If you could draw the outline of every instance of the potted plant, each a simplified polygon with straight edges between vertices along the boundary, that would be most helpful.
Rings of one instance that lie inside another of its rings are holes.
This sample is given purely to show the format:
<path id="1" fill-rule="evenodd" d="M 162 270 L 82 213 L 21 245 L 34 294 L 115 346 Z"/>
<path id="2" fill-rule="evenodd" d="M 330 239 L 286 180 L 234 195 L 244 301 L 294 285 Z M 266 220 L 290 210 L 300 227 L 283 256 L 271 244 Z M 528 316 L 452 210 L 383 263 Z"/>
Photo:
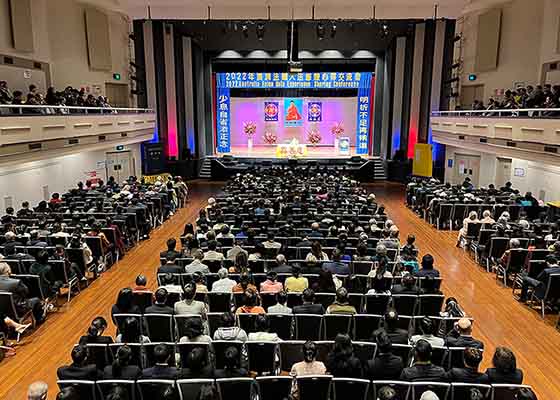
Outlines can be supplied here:
<path id="1" fill-rule="evenodd" d="M 264 142 L 268 144 L 276 144 L 277 142 L 277 136 L 274 132 L 270 131 L 265 131 L 265 133 L 263 137 Z"/>
<path id="2" fill-rule="evenodd" d="M 313 147 L 314 146 L 321 142 L 322 138 L 319 130 L 315 127 L 308 131 L 308 136 L 307 138 L 310 144 L 311 143 Z"/>
<path id="3" fill-rule="evenodd" d="M 337 151 L 339 147 L 339 141 L 340 137 L 344 134 L 345 130 L 343 126 L 342 122 L 335 122 L 333 126 L 331 128 L 331 132 L 334 136 L 335 137 L 334 142 L 334 146 Z"/>
<path id="4" fill-rule="evenodd" d="M 253 146 L 253 136 L 255 135 L 257 127 L 256 128 L 256 123 L 252 121 L 248 121 L 243 123 L 243 130 L 246 135 L 247 135 L 248 139 L 248 149 L 251 150 Z"/>

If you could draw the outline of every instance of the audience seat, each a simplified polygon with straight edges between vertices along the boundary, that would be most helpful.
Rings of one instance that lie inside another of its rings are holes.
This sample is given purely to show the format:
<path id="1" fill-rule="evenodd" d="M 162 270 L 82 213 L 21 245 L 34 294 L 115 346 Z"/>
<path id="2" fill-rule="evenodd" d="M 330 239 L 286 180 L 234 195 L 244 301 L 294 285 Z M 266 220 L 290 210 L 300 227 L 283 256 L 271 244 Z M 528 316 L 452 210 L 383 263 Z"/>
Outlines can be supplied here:
<path id="1" fill-rule="evenodd" d="M 208 385 L 214 385 L 215 383 L 214 379 L 182 379 L 176 381 L 177 388 L 179 392 L 180 398 L 182 400 L 199 400 L 199 396 L 201 388 Z"/>
<path id="2" fill-rule="evenodd" d="M 78 398 L 81 400 L 96 400 L 96 386 L 95 382 L 91 381 L 83 380 L 58 380 L 57 384 L 60 389 L 67 387 L 73 387 L 77 390 L 78 394 Z"/>
<path id="3" fill-rule="evenodd" d="M 490 399 L 491 392 L 492 388 L 490 385 L 477 384 L 467 383 L 451 383 L 451 400 L 471 400 L 471 389 L 478 389 L 483 395 L 485 399 Z"/>
<path id="4" fill-rule="evenodd" d="M 176 342 L 152 342 L 143 344 L 143 350 L 144 348 L 143 354 L 145 355 L 144 360 L 144 368 L 148 368 L 152 367 L 156 364 L 154 356 L 154 350 L 157 345 L 162 344 L 166 344 L 172 353 L 175 354 L 176 350 Z M 176 366 L 176 361 L 175 357 L 170 357 L 168 364 L 171 366 Z"/>
<path id="5" fill-rule="evenodd" d="M 111 392 L 115 387 L 123 388 L 126 392 L 127 396 L 127 400 L 137 400 L 136 392 L 137 388 L 135 380 L 128 380 L 113 379 L 109 380 L 99 380 L 95 383 L 98 389 L 98 393 L 102 396 L 98 400 L 104 400 Z"/>
<path id="6" fill-rule="evenodd" d="M 252 400 L 253 390 L 253 378 L 227 378 L 225 379 L 216 379 L 217 386 L 220 394 L 220 400 Z"/>
<path id="7" fill-rule="evenodd" d="M 420 400 L 423 393 L 429 390 L 433 392 L 438 396 L 439 400 L 447 400 L 450 392 L 450 383 L 428 382 L 412 382 L 411 385 L 412 393 L 411 400 Z"/>
<path id="8" fill-rule="evenodd" d="M 143 379 L 139 379 L 137 383 L 138 390 L 141 396 L 141 399 L 155 399 L 160 398 L 165 389 L 169 387 L 175 387 L 175 380 Z"/>
<path id="9" fill-rule="evenodd" d="M 332 379 L 333 377 L 329 375 L 311 375 L 305 376 L 296 377 L 296 382 L 299 394 L 299 400 L 309 400 L 326 399 L 330 398 Z"/>
<path id="10" fill-rule="evenodd" d="M 286 400 L 290 398 L 293 378 L 289 376 L 266 376 L 262 377 L 257 377 L 256 382 L 258 389 L 259 399 L 268 400 Z"/>

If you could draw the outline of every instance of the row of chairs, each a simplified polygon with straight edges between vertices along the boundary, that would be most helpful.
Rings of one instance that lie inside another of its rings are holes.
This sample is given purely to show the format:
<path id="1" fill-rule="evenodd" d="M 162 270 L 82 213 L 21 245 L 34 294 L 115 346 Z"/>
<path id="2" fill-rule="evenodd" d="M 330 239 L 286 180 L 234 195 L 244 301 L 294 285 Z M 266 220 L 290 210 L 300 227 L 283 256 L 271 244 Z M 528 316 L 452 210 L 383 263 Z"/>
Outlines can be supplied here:
<path id="1" fill-rule="evenodd" d="M 103 400 L 117 386 L 123 388 L 128 395 L 127 400 L 149 400 L 159 398 L 164 391 L 173 386 L 178 393 L 180 400 L 198 400 L 202 387 L 210 385 L 216 387 L 220 400 L 288 400 L 291 396 L 294 378 L 287 376 L 266 376 L 268 377 L 245 378 L 167 380 L 142 379 L 136 380 L 101 380 L 97 381 L 63 380 L 58 381 L 59 388 L 72 386 L 78 389 L 80 400 Z M 337 400 L 352 399 L 359 400 L 376 399 L 381 388 L 387 386 L 395 389 L 398 400 L 419 400 L 424 392 L 430 390 L 436 393 L 440 400 L 470 400 L 471 389 L 478 389 L 487 400 L 515 400 L 520 388 L 532 389 L 528 385 L 498 384 L 488 385 L 463 383 L 381 381 L 345 378 L 335 378 L 329 375 L 296 376 L 295 380 L 298 388 L 298 396 L 300 400 L 309 400 L 328 399 Z"/>
<path id="2" fill-rule="evenodd" d="M 510 215 L 510 220 L 514 221 L 518 220 L 521 212 L 524 207 L 517 204 L 497 204 L 493 205 L 489 204 L 474 204 L 452 203 L 442 203 L 437 206 L 436 212 L 434 215 L 435 219 L 430 217 L 430 223 L 434 224 L 439 230 L 448 227 L 451 231 L 455 228 L 462 227 L 463 221 L 469 214 L 471 211 L 475 211 L 480 217 L 484 210 L 490 210 L 496 220 L 506 210 Z"/>
<path id="3" fill-rule="evenodd" d="M 378 314 L 335 315 L 301 314 L 268 314 L 271 332 L 276 333 L 282 340 L 333 340 L 338 333 L 347 333 L 355 340 L 372 340 L 372 333 L 383 325 L 383 316 Z M 186 335 L 186 326 L 189 319 L 194 318 L 202 318 L 198 315 L 140 314 L 114 314 L 114 318 L 119 331 L 122 331 L 126 318 L 133 318 L 138 319 L 142 334 L 147 336 L 153 341 L 173 342 Z M 420 327 L 423 316 L 400 315 L 397 324 L 398 328 L 406 330 L 410 336 L 422 333 Z M 460 318 L 442 317 L 430 317 L 435 325 L 435 332 L 444 337 L 450 332 L 454 323 Z M 237 314 L 237 325 L 248 333 L 255 332 L 255 320 L 258 314 Z M 211 337 L 222 325 L 222 313 L 211 312 L 207 314 L 208 331 Z"/>

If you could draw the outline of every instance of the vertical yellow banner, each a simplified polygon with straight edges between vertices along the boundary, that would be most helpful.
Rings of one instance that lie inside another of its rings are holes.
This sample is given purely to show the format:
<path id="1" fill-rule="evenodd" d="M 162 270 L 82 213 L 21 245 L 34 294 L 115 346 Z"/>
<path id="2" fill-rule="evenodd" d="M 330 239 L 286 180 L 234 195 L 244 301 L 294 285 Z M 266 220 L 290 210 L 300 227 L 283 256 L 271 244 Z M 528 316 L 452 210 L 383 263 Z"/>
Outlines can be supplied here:
<path id="1" fill-rule="evenodd" d="M 413 164 L 413 175 L 417 176 L 432 177 L 432 144 L 426 144 L 416 143 L 415 146 Z"/>

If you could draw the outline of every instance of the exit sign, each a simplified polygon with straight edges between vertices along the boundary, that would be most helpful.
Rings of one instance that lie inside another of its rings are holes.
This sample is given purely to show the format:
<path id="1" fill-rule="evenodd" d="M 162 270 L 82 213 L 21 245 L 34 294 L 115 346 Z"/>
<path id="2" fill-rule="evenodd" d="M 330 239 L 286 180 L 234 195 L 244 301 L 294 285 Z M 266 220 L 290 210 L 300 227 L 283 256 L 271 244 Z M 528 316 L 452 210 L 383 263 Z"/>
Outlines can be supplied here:
<path id="1" fill-rule="evenodd" d="M 121 74 L 119 73 L 114 73 L 113 75 L 113 79 L 117 81 L 120 81 L 121 79 Z"/>
<path id="2" fill-rule="evenodd" d="M 468 76 L 468 80 L 471 81 L 475 81 L 477 79 L 477 75 L 475 74 L 471 74 Z"/>

